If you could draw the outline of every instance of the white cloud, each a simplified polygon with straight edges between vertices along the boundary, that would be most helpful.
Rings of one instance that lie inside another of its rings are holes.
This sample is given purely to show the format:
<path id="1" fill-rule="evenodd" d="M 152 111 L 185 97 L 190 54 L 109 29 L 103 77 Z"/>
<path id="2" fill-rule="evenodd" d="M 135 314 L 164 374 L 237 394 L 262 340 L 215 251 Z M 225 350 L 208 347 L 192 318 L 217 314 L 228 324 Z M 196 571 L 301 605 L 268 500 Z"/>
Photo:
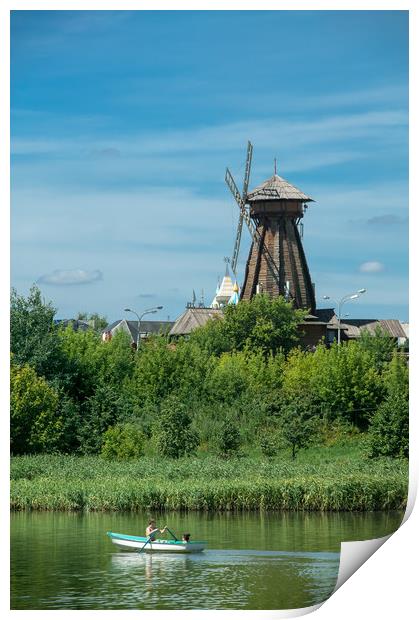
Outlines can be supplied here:
<path id="1" fill-rule="evenodd" d="M 373 137 L 377 139 L 387 138 L 384 129 L 407 128 L 407 114 L 402 110 L 395 110 L 372 111 L 348 114 L 336 114 L 309 121 L 279 121 L 274 118 L 259 120 L 250 120 L 210 126 L 196 127 L 186 130 L 122 135 L 114 139 L 99 140 L 85 135 L 59 139 L 27 139 L 20 137 L 15 137 L 12 142 L 12 153 L 16 155 L 71 153 L 89 153 L 92 149 L 116 149 L 130 156 L 176 153 L 219 152 L 231 149 L 242 148 L 250 135 L 259 149 L 277 149 L 279 143 L 282 150 L 300 148 L 305 145 L 329 143 L 346 139 Z"/>
<path id="2" fill-rule="evenodd" d="M 336 92 L 332 91 L 319 94 L 307 94 L 304 98 L 283 91 L 279 92 L 272 84 L 271 90 L 263 90 L 259 89 L 255 92 L 247 92 L 245 99 L 235 87 L 235 83 L 219 84 L 218 90 L 212 92 L 214 105 L 218 106 L 239 108 L 254 113 L 255 108 L 273 111 L 276 115 L 279 109 L 295 110 L 322 109 L 336 109 L 340 110 L 344 107 L 377 106 L 387 107 L 404 103 L 407 97 L 407 89 L 401 84 L 378 86 L 374 88 Z M 112 101 L 118 104 L 140 105 L 161 103 L 161 89 L 170 92 L 171 101 L 181 102 L 186 99 L 188 103 L 195 101 L 200 104 L 207 85 L 206 80 L 197 80 L 196 75 L 188 77 L 176 75 L 162 77 L 154 75 L 149 77 L 143 76 L 134 78 L 130 77 L 124 79 L 119 89 L 112 94 Z"/>
<path id="3" fill-rule="evenodd" d="M 89 271 L 78 269 L 71 270 L 54 270 L 53 272 L 40 276 L 37 282 L 40 284 L 45 284 L 61 286 L 71 285 L 88 284 L 102 279 L 102 272 L 98 270 L 93 271 Z"/>
<path id="4" fill-rule="evenodd" d="M 377 261 L 369 261 L 362 263 L 359 268 L 359 271 L 365 273 L 377 273 L 383 271 L 384 267 L 384 266 L 381 262 Z"/>

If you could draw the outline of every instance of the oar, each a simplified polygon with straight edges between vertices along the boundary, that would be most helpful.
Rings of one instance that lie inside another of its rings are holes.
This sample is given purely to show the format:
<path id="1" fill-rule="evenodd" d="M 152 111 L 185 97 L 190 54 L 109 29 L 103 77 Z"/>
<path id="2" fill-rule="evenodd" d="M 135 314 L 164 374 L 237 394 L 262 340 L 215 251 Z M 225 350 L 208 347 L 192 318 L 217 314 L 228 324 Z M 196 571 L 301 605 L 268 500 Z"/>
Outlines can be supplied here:
<path id="1" fill-rule="evenodd" d="M 141 553 L 145 547 L 151 540 L 151 536 L 150 536 L 145 543 L 138 552 L 139 553 Z"/>
<path id="2" fill-rule="evenodd" d="M 154 533 L 160 530 L 157 528 L 156 528 L 151 532 L 149 537 L 143 546 L 138 552 L 138 553 L 142 553 L 141 552 L 150 541 L 152 541 L 152 537 Z"/>
<path id="3" fill-rule="evenodd" d="M 166 529 L 171 535 L 174 539 L 176 541 L 178 541 L 178 539 L 170 529 L 166 526 Z"/>

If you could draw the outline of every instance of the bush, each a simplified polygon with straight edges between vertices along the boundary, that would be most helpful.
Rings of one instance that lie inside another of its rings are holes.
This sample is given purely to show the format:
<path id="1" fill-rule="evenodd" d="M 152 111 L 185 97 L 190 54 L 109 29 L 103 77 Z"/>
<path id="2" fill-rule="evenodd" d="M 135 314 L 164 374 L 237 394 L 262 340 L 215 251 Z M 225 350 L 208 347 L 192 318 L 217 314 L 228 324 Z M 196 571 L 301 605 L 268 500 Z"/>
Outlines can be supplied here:
<path id="1" fill-rule="evenodd" d="M 373 456 L 408 457 L 409 436 L 408 369 L 406 361 L 403 356 L 396 353 L 383 371 L 383 381 L 387 396 L 386 400 L 380 405 L 372 419 L 367 442 L 369 455 Z"/>
<path id="2" fill-rule="evenodd" d="M 134 424 L 126 423 L 124 424 L 117 424 L 111 427 L 104 433 L 101 456 L 108 460 L 128 460 L 138 458 L 144 454 L 144 446 L 145 438 L 143 432 Z"/>
<path id="3" fill-rule="evenodd" d="M 165 457 L 176 458 L 190 454 L 195 451 L 198 444 L 198 435 L 191 427 L 191 418 L 184 403 L 175 395 L 171 395 L 163 402 L 153 433 L 153 438 L 156 448 L 158 454 Z"/>
<path id="4" fill-rule="evenodd" d="M 372 457 L 386 456 L 391 457 L 403 457 L 408 458 L 409 444 L 409 410 L 408 401 L 404 393 L 394 391 L 379 407 L 372 419 L 369 431 L 368 440 L 368 454 Z"/>
<path id="5" fill-rule="evenodd" d="M 260 448 L 263 455 L 268 457 L 272 457 L 276 456 L 281 448 L 284 447 L 284 439 L 277 429 L 273 428 L 264 428 L 260 434 Z"/>
<path id="6" fill-rule="evenodd" d="M 235 420 L 233 420 L 230 416 L 222 421 L 218 429 L 215 439 L 215 445 L 217 453 L 224 458 L 229 458 L 237 454 L 241 443 L 240 432 L 239 428 Z"/>
<path id="7" fill-rule="evenodd" d="M 359 437 L 359 431 L 357 427 L 342 419 L 337 419 L 329 422 L 327 418 L 325 418 L 319 421 L 318 430 L 318 437 L 321 444 L 326 446 L 343 445 L 354 440 L 354 438 Z"/>

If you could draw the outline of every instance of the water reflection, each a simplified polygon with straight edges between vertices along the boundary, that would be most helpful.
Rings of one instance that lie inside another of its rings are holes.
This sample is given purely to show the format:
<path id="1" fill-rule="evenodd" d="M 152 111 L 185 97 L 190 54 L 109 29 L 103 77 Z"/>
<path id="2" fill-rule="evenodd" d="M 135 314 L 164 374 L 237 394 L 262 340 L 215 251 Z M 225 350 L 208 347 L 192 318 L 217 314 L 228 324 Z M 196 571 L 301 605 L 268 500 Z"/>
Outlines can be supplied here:
<path id="1" fill-rule="evenodd" d="M 121 551 L 111 543 L 105 533 L 108 529 L 133 534 L 142 531 L 146 515 L 130 514 L 75 514 L 21 513 L 11 515 L 11 609 L 280 609 L 308 606 L 325 600 L 334 588 L 338 571 L 340 541 L 378 537 L 394 531 L 402 519 L 402 513 L 336 514 L 254 513 L 242 515 L 168 514 L 159 516 L 176 531 L 186 528 L 209 542 L 209 549 L 200 554 L 182 555 Z"/>
<path id="2" fill-rule="evenodd" d="M 301 553 L 232 549 L 228 550 L 210 550 L 200 554 L 189 555 L 145 554 L 122 552 L 113 554 L 111 561 L 113 575 L 116 581 L 127 583 L 130 601 L 134 592 L 143 592 L 145 596 L 142 601 L 142 608 L 152 608 L 156 606 L 172 606 L 175 600 L 185 608 L 222 608 L 227 604 L 233 608 L 261 608 L 261 602 L 278 602 L 288 599 L 288 604 L 295 602 L 295 607 L 300 602 L 303 589 L 309 595 L 304 598 L 319 601 L 327 597 L 334 586 L 339 558 L 339 553 L 302 552 Z M 295 589 L 298 581 L 301 587 Z"/>

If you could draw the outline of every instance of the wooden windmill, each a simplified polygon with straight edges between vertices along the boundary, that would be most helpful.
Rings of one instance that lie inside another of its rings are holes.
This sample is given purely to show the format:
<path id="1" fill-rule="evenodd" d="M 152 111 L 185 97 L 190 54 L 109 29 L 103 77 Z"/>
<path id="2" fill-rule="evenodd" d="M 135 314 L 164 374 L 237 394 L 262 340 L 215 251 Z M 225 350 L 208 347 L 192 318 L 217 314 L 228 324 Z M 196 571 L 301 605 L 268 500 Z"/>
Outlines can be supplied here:
<path id="1" fill-rule="evenodd" d="M 235 276 L 239 251 L 243 221 L 245 221 L 252 238 L 252 244 L 247 261 L 243 286 L 241 292 L 241 299 L 249 300 L 258 292 L 266 293 L 272 297 L 281 295 L 293 301 L 296 308 L 305 308 L 313 313 L 315 309 L 315 294 L 303 248 L 298 226 L 303 217 L 307 205 L 312 199 L 275 173 L 275 174 L 248 194 L 248 188 L 253 148 L 249 141 L 242 195 L 227 167 L 225 180 L 240 209 L 239 220 L 231 265 Z"/>

